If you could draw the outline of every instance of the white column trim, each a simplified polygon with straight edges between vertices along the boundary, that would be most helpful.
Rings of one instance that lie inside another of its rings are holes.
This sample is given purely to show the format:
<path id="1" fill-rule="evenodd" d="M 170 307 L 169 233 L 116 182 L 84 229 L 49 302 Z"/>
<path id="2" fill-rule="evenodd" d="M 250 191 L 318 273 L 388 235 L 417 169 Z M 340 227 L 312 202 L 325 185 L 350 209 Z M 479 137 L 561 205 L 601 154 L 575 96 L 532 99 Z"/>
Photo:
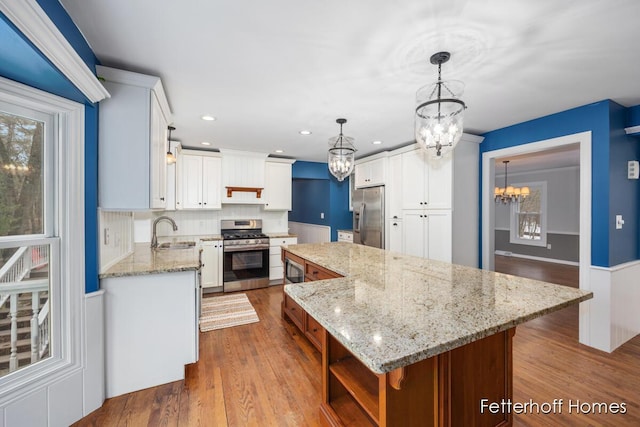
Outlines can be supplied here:
<path id="1" fill-rule="evenodd" d="M 111 96 L 97 78 L 45 12 L 39 5 L 36 0 L 0 0 L 0 10 L 43 54 L 49 60 L 90 100 L 93 104 Z"/>

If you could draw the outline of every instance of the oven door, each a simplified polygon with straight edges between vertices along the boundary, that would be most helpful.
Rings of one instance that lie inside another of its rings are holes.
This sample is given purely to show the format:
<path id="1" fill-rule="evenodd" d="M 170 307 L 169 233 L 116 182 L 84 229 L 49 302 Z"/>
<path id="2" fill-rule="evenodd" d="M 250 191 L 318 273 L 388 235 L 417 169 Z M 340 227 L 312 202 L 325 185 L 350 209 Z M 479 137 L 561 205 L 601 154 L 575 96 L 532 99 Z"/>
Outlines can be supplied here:
<path id="1" fill-rule="evenodd" d="M 254 289 L 267 286 L 269 285 L 269 249 L 255 249 L 239 250 L 234 247 L 231 251 L 225 250 L 223 264 L 223 288 L 224 292 L 232 292 L 242 290 Z"/>

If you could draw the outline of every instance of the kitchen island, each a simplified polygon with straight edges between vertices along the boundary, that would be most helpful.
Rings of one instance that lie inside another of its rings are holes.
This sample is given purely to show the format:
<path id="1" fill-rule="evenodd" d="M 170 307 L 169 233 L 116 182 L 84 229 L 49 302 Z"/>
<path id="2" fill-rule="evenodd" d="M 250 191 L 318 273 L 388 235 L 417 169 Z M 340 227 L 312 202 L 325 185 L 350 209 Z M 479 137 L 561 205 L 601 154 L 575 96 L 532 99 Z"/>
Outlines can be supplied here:
<path id="1" fill-rule="evenodd" d="M 386 426 L 469 425 L 480 426 L 511 425 L 510 413 L 493 413 L 481 407 L 481 402 L 499 402 L 512 396 L 512 357 L 511 344 L 516 325 L 590 298 L 593 294 L 578 289 L 389 252 L 367 246 L 338 243 L 292 245 L 283 249 L 283 257 L 293 257 L 342 277 L 285 285 L 285 303 L 289 300 L 305 313 L 303 326 L 317 325 L 323 364 L 323 402 L 320 409 L 322 421 L 327 425 L 373 425 Z M 283 307 L 284 314 L 292 313 Z"/>

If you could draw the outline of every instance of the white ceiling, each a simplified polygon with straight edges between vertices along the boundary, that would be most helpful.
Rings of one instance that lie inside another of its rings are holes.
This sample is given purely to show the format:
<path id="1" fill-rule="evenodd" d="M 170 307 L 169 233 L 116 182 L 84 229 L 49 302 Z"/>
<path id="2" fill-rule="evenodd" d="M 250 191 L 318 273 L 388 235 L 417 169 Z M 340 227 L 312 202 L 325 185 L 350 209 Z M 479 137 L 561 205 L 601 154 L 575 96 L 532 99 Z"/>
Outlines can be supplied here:
<path id="1" fill-rule="evenodd" d="M 344 133 L 355 138 L 358 157 L 413 141 L 414 92 L 421 86 L 435 81 L 438 69 L 429 63 L 430 55 L 440 50 L 451 51 L 451 60 L 443 66 L 443 79 L 460 79 L 467 85 L 463 99 L 466 103 L 465 132 L 478 134 L 608 98 L 626 106 L 640 105 L 639 0 L 528 1 L 524 0 L 404 0 L 334 0 L 210 1 L 188 0 L 60 0 L 104 65 L 161 76 L 174 117 L 174 137 L 186 146 L 203 148 L 199 142 L 208 141 L 215 147 L 269 152 L 282 148 L 286 157 L 326 162 L 327 139 L 339 133 L 335 118 L 347 117 Z M 218 119 L 208 123 L 199 118 L 207 112 Z M 312 136 L 299 135 L 301 129 L 312 130 Z M 373 140 L 383 140 L 383 145 L 373 146 Z"/>
<path id="2" fill-rule="evenodd" d="M 534 152 L 515 156 L 511 156 L 495 159 L 495 166 L 496 176 L 504 177 L 504 166 L 503 161 L 509 161 L 507 168 L 509 177 L 514 173 L 518 173 L 572 167 L 580 167 L 580 148 L 579 143 L 565 145 L 539 152 Z"/>

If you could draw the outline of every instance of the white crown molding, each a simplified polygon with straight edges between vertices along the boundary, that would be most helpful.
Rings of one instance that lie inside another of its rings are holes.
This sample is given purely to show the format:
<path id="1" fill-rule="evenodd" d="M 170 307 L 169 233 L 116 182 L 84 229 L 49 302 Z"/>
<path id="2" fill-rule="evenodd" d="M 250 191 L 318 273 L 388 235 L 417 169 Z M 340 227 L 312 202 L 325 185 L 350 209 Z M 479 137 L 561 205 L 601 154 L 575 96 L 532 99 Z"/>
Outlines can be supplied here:
<path id="1" fill-rule="evenodd" d="M 110 96 L 107 91 L 60 31 L 35 0 L 24 0 L 20 1 L 10 0 L 0 0 L 0 11 L 54 64 L 87 98 L 92 103 L 98 102 Z"/>

